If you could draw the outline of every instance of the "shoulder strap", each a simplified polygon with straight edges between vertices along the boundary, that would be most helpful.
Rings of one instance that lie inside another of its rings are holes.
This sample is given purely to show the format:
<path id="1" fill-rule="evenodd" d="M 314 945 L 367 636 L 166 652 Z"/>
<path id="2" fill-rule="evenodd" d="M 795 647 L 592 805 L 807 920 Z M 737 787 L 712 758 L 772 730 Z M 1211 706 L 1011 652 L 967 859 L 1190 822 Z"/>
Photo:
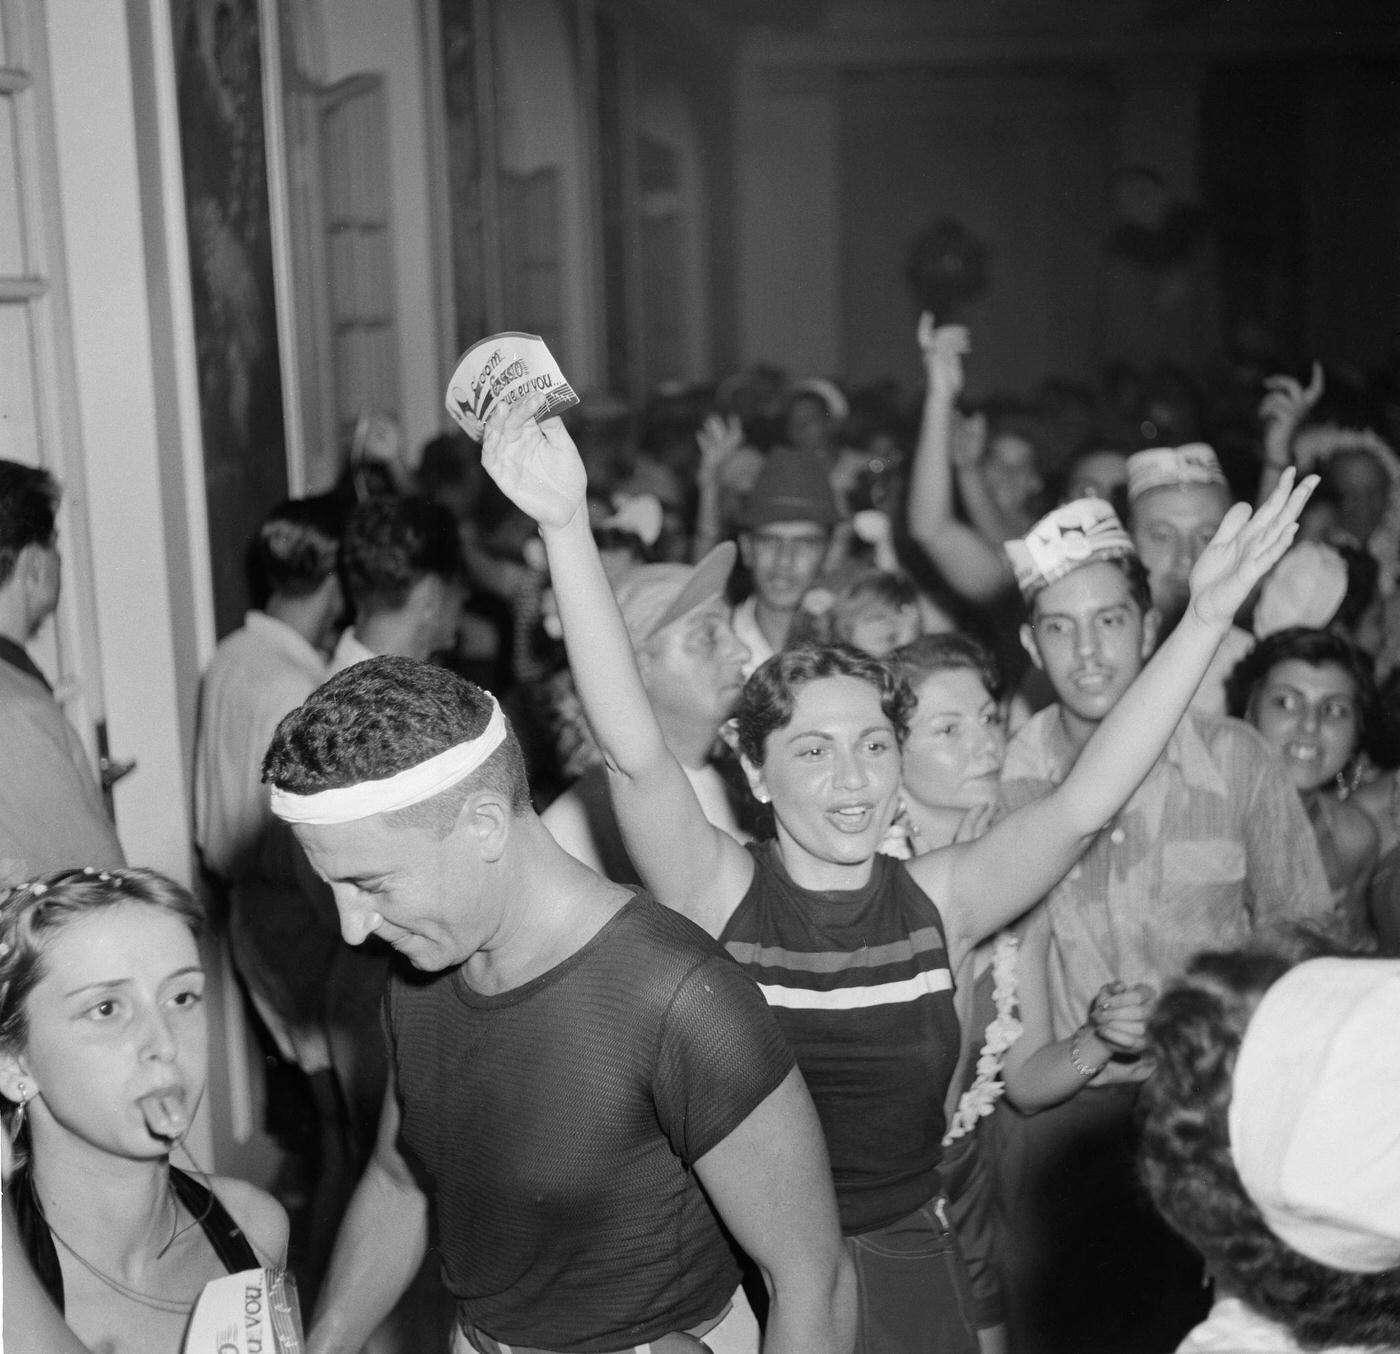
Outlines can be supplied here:
<path id="1" fill-rule="evenodd" d="M 231 1274 L 264 1266 L 241 1230 L 216 1195 L 192 1176 L 172 1165 L 171 1180 L 175 1193 L 181 1204 L 199 1221 L 217 1257 Z"/>
<path id="2" fill-rule="evenodd" d="M 65 1311 L 65 1299 L 61 1267 L 51 1233 L 39 1210 L 33 1192 L 32 1179 L 26 1165 L 15 1172 L 9 1184 L 19 1235 L 27 1256 L 45 1290 L 61 1314 Z"/>

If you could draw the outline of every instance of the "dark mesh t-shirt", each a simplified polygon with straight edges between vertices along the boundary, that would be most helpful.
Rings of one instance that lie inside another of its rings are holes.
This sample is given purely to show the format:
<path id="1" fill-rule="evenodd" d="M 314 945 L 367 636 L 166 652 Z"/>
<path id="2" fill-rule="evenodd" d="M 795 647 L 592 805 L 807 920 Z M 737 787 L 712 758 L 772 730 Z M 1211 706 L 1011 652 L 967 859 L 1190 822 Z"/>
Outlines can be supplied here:
<path id="1" fill-rule="evenodd" d="M 741 1123 L 790 1072 L 794 1059 L 759 991 L 701 930 L 640 894 L 618 912 L 577 954 L 528 984 L 492 998 L 472 993 L 456 970 L 427 977 L 395 974 L 385 1000 L 403 1118 L 402 1143 L 437 1207 L 445 1282 L 466 1319 L 502 1342 L 583 1351 L 616 1349 L 697 1324 L 720 1311 L 738 1283 L 736 1260 L 690 1167 Z"/>
<path id="2" fill-rule="evenodd" d="M 945 1096 L 957 1061 L 960 1036 L 940 912 L 899 861 L 877 854 L 867 886 L 857 890 L 819 891 L 802 888 L 790 880 L 773 841 L 749 845 L 756 867 L 751 886 L 719 937 L 727 952 L 759 983 L 793 1049 L 824 1128 L 844 1233 L 851 1235 L 879 1228 L 914 1211 L 939 1192 Z"/>

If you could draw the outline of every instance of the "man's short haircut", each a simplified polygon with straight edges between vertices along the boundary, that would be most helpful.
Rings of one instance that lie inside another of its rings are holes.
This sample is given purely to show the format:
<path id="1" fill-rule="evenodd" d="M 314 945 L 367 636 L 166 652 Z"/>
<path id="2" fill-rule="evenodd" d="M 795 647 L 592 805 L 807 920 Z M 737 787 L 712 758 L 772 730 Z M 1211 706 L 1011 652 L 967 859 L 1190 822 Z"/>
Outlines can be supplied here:
<path id="1" fill-rule="evenodd" d="M 46 547 L 55 541 L 57 509 L 62 495 L 58 484 L 48 471 L 8 460 L 0 460 L 0 588 L 8 583 L 15 569 L 19 554 L 27 546 L 36 544 Z"/>
<path id="2" fill-rule="evenodd" d="M 345 514 L 333 494 L 285 500 L 272 510 L 260 526 L 253 543 L 253 565 L 259 590 L 264 595 L 306 596 L 315 591 L 336 568 L 340 540 L 345 524 Z"/>
<path id="3" fill-rule="evenodd" d="M 1109 559 L 1094 559 L 1086 562 L 1090 564 L 1103 564 L 1118 570 L 1127 580 L 1131 600 L 1135 603 L 1141 616 L 1145 617 L 1153 608 L 1149 576 L 1146 568 L 1135 555 Z M 1042 589 L 1023 604 L 1023 617 L 1026 622 L 1033 625 L 1037 615 L 1038 604 L 1046 589 Z"/>
<path id="4" fill-rule="evenodd" d="M 429 574 L 453 582 L 464 573 L 456 523 L 447 509 L 422 496 L 373 498 L 355 508 L 347 524 L 341 549 L 346 585 L 355 603 L 389 610 L 403 606 L 413 586 Z"/>
<path id="5" fill-rule="evenodd" d="M 493 710 L 490 696 L 475 685 L 437 665 L 397 656 L 377 656 L 342 671 L 324 684 L 279 723 L 263 762 L 262 778 L 291 793 L 308 794 L 389 777 L 482 734 Z M 449 828 L 468 795 L 485 789 L 503 796 L 517 816 L 532 807 L 521 748 L 509 726 L 504 741 L 478 770 L 430 800 L 389 815 L 395 823 L 424 825 L 441 835 Z"/>

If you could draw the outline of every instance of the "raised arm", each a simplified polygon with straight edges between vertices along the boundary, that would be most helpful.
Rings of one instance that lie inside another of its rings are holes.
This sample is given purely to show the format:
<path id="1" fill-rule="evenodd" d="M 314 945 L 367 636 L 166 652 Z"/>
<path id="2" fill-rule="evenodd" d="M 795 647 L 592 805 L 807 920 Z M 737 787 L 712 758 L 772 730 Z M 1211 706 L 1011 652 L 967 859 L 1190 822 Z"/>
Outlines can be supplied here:
<path id="1" fill-rule="evenodd" d="M 746 890 L 753 871 L 749 856 L 736 841 L 709 823 L 686 775 L 666 743 L 643 686 L 630 641 L 591 534 L 585 501 L 586 475 L 576 448 L 560 420 L 534 421 L 543 399 L 519 399 L 508 411 L 498 405 L 487 420 L 482 463 L 506 495 L 540 524 L 571 668 L 587 717 L 607 763 L 615 806 L 626 844 L 640 875 L 660 902 L 682 912 L 716 937 Z"/>
<path id="2" fill-rule="evenodd" d="M 358 1354 L 375 1329 L 387 1317 L 416 1274 L 426 1252 L 428 1237 L 428 1203 L 397 1147 L 401 1113 L 392 1083 L 386 1093 L 375 1149 L 342 1223 L 317 1308 L 317 1316 L 308 1340 L 308 1354 Z"/>
<path id="3" fill-rule="evenodd" d="M 726 419 L 718 413 L 711 413 L 696 434 L 700 457 L 697 473 L 697 502 L 696 525 L 691 554 L 692 561 L 698 561 L 723 538 L 723 475 L 725 464 L 745 445 L 741 422 L 735 415 Z"/>
<path id="4" fill-rule="evenodd" d="M 927 376 L 925 400 L 908 493 L 908 522 L 910 535 L 927 553 L 950 586 L 969 601 L 987 602 L 1004 593 L 1013 583 L 1013 575 L 1001 551 L 988 542 L 977 530 L 958 519 L 953 512 L 951 451 L 951 425 L 955 402 L 963 384 L 962 359 L 968 348 L 968 331 L 959 325 L 935 328 L 933 316 L 926 311 L 919 320 L 918 338 Z"/>
<path id="5" fill-rule="evenodd" d="M 1235 504 L 1191 572 L 1191 600 L 1181 622 L 1090 738 L 1065 781 L 1051 793 L 1007 815 L 980 839 L 945 848 L 955 854 L 951 863 L 952 922 L 964 933 L 951 939 L 954 946 L 976 942 L 1014 920 L 1055 885 L 1111 817 L 1123 807 L 1162 752 L 1241 603 L 1292 542 L 1299 514 L 1317 480 L 1311 477 L 1295 490 L 1290 467 L 1269 499 L 1252 516 L 1246 504 Z M 927 855 L 908 864 L 916 878 L 928 859 Z"/>
<path id="6" fill-rule="evenodd" d="M 1259 405 L 1259 415 L 1263 424 L 1263 463 L 1256 501 L 1262 503 L 1275 487 L 1283 470 L 1293 464 L 1293 441 L 1300 426 L 1317 403 L 1324 391 L 1324 373 L 1320 364 L 1314 360 L 1309 383 L 1306 387 L 1290 376 L 1276 375 L 1267 378 L 1264 383 L 1267 393 Z"/>

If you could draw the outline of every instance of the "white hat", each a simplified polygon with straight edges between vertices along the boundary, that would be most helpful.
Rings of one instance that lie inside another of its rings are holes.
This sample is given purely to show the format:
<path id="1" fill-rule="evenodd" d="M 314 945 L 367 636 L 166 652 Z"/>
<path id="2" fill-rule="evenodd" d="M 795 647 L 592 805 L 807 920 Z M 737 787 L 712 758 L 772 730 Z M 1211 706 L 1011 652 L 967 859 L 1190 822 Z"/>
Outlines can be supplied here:
<path id="1" fill-rule="evenodd" d="M 1206 443 L 1191 443 L 1176 447 L 1152 448 L 1135 453 L 1127 459 L 1127 494 L 1130 504 L 1149 489 L 1196 484 L 1211 484 L 1226 486 L 1227 482 L 1214 450 Z"/>
<path id="2" fill-rule="evenodd" d="M 1245 1033 L 1236 1063 L 1228 1121 L 1232 1157 L 1245 1189 L 1271 1231 L 1295 1251 L 1323 1265 L 1346 1272 L 1376 1273 L 1400 1266 L 1400 960 L 1322 959 L 1307 961 L 1285 975 L 1265 994 Z"/>
<path id="3" fill-rule="evenodd" d="M 1040 520 L 1023 539 L 1007 541 L 1004 546 L 1023 596 L 1028 600 L 1046 587 L 1084 564 L 1137 556 L 1131 539 L 1107 500 L 1089 497 L 1073 500 L 1056 508 Z"/>
<path id="4" fill-rule="evenodd" d="M 1349 582 L 1346 562 L 1335 548 L 1318 542 L 1302 541 L 1292 546 L 1266 577 L 1254 610 L 1253 629 L 1256 640 L 1291 627 L 1325 628 L 1332 621 L 1345 598 Z"/>

